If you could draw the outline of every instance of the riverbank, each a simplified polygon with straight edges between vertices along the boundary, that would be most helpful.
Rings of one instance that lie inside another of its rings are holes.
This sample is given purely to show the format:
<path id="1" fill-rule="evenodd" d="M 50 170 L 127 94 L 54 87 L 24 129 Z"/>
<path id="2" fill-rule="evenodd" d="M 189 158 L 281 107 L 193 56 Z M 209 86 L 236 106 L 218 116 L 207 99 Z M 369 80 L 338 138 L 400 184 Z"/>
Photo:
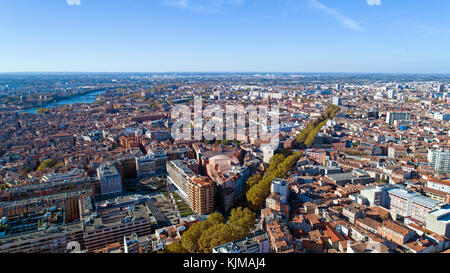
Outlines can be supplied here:
<path id="1" fill-rule="evenodd" d="M 71 96 L 64 97 L 60 98 L 55 101 L 46 103 L 39 107 L 36 107 L 23 110 L 20 110 L 19 113 L 23 113 L 25 112 L 33 114 L 35 114 L 37 110 L 43 108 L 48 109 L 56 106 L 76 104 L 79 103 L 90 103 L 95 102 L 97 96 L 107 91 L 107 89 L 94 89 L 96 90 L 92 90 L 84 92 Z"/>

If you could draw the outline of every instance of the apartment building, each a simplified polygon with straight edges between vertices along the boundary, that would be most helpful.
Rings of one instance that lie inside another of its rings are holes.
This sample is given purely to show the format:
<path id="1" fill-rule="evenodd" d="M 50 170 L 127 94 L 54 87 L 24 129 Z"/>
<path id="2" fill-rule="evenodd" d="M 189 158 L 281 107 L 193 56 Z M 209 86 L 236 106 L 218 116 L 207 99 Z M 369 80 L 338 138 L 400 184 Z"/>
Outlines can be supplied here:
<path id="1" fill-rule="evenodd" d="M 188 183 L 188 197 L 191 209 L 197 213 L 202 215 L 206 215 L 213 212 L 214 208 L 214 183 L 207 177 L 193 177 Z"/>
<path id="2" fill-rule="evenodd" d="M 435 209 L 440 203 L 437 201 L 427 197 L 423 196 L 418 193 L 414 192 L 401 188 L 393 188 L 387 191 L 388 195 L 389 204 L 388 208 L 393 212 L 403 217 L 411 217 L 423 223 L 426 223 L 427 213 Z"/>
<path id="3" fill-rule="evenodd" d="M 382 237 L 401 246 L 408 242 L 415 236 L 415 232 L 407 228 L 395 223 L 391 221 L 387 221 L 382 224 L 381 225 L 378 229 L 378 234 Z"/>
<path id="4" fill-rule="evenodd" d="M 289 194 L 287 181 L 283 179 L 274 179 L 271 184 L 271 193 L 279 193 L 281 197 L 281 201 L 282 203 L 286 203 L 287 202 L 289 197 L 288 194 Z"/>
<path id="5" fill-rule="evenodd" d="M 192 210 L 199 214 L 204 215 L 211 213 L 214 208 L 214 194 L 215 190 L 213 181 L 208 177 L 199 176 L 187 166 L 191 164 L 193 169 L 197 161 L 193 160 L 182 161 L 180 160 L 175 160 L 173 161 L 168 161 L 167 164 L 168 180 L 177 187 L 186 198 Z"/>
<path id="6" fill-rule="evenodd" d="M 111 164 L 106 164 L 97 169 L 97 174 L 100 181 L 101 195 L 105 195 L 122 193 L 122 183 L 120 174 L 116 167 Z"/>
<path id="7" fill-rule="evenodd" d="M 450 194 L 450 180 L 442 180 L 433 178 L 427 181 L 427 187 L 433 189 L 437 190 Z"/>
<path id="8" fill-rule="evenodd" d="M 441 173 L 446 173 L 446 174 L 450 173 L 450 150 L 436 149 L 430 149 L 428 152 L 428 156 L 427 158 L 430 163 L 430 166 L 435 169 L 436 172 Z"/>
<path id="9" fill-rule="evenodd" d="M 169 181 L 177 187 L 186 198 L 188 195 L 188 184 L 191 179 L 197 176 L 191 169 L 187 167 L 186 163 L 180 160 L 175 160 L 171 161 L 168 161 L 166 165 L 168 176 Z"/>

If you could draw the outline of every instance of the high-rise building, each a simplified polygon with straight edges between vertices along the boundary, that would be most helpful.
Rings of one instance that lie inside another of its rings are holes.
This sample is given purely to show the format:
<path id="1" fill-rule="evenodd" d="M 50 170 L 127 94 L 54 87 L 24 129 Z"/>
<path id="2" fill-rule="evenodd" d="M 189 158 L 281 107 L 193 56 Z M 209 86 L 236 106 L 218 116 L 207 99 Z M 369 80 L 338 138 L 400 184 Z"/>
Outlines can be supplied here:
<path id="1" fill-rule="evenodd" d="M 207 177 L 195 177 L 188 181 L 188 197 L 191 209 L 197 213 L 202 215 L 206 215 L 213 212 L 214 206 L 214 183 Z"/>
<path id="2" fill-rule="evenodd" d="M 187 187 L 188 183 L 191 179 L 192 178 L 196 177 L 196 174 L 189 168 L 187 166 L 183 161 L 179 160 L 175 160 L 171 161 L 167 161 L 167 169 L 168 177 L 169 181 L 177 187 L 186 198 L 188 195 L 188 189 Z"/>
<path id="3" fill-rule="evenodd" d="M 192 169 L 188 167 L 188 164 L 192 164 L 192 162 L 197 160 L 182 161 L 180 160 L 167 161 L 168 180 L 175 185 L 186 198 L 188 201 L 190 208 L 197 213 L 202 215 L 206 215 L 212 212 L 214 208 L 214 183 L 210 178 L 197 175 Z"/>
<path id="4" fill-rule="evenodd" d="M 386 123 L 391 124 L 391 125 L 394 124 L 394 121 L 410 121 L 411 117 L 411 114 L 409 113 L 403 112 L 405 113 L 399 112 L 388 112 L 387 115 L 386 119 Z"/>
<path id="5" fill-rule="evenodd" d="M 152 175 L 156 173 L 155 163 L 155 159 L 154 156 L 150 155 L 146 155 L 146 156 L 137 157 L 136 160 L 137 173 L 138 177 L 142 177 Z"/>
<path id="6" fill-rule="evenodd" d="M 117 169 L 114 165 L 110 164 L 106 164 L 97 169 L 97 174 L 100 181 L 101 195 L 105 195 L 122 193 L 122 184 L 121 177 Z"/>
<path id="7" fill-rule="evenodd" d="M 150 150 L 149 149 L 148 154 L 154 157 L 155 161 L 155 169 L 156 173 L 165 173 L 166 171 L 166 163 L 169 159 L 168 158 L 168 154 L 166 151 L 162 150 L 152 151 L 154 150 Z"/>
<path id="8" fill-rule="evenodd" d="M 443 173 L 450 173 L 450 150 L 434 149 L 430 149 L 428 152 L 428 161 L 430 162 L 430 166 L 434 168 L 436 172 Z"/>
<path id="9" fill-rule="evenodd" d="M 395 90 L 391 89 L 392 90 L 388 90 L 388 98 L 393 99 L 395 98 L 396 94 Z"/>
<path id="10" fill-rule="evenodd" d="M 443 84 L 439 84 L 436 89 L 437 92 L 444 92 L 445 88 L 445 85 Z"/>
<path id="11" fill-rule="evenodd" d="M 334 97 L 333 98 L 333 103 L 334 105 L 341 106 L 342 104 L 341 98 L 336 96 Z"/>
<path id="12" fill-rule="evenodd" d="M 122 177 L 124 180 L 137 178 L 136 163 L 135 157 L 131 156 L 129 156 L 118 160 L 120 161 L 115 164 L 119 171 L 119 167 L 120 168 L 122 173 L 121 172 Z"/>

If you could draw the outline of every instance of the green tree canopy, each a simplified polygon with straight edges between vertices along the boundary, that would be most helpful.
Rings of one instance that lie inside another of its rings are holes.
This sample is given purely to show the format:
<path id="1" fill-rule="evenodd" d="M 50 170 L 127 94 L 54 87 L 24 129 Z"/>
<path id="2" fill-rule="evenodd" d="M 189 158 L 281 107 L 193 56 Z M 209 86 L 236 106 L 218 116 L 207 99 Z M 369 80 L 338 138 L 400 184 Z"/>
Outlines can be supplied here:
<path id="1" fill-rule="evenodd" d="M 47 159 L 43 161 L 42 162 L 38 168 L 38 171 L 41 171 L 45 169 L 54 167 L 56 165 L 56 161 L 53 159 Z"/>

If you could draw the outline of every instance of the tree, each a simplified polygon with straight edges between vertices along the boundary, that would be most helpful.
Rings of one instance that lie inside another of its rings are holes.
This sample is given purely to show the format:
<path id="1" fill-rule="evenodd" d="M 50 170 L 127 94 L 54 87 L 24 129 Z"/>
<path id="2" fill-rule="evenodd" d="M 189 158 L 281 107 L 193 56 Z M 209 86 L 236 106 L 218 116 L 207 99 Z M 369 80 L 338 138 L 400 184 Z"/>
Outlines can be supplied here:
<path id="1" fill-rule="evenodd" d="M 5 185 L 3 177 L 0 176 L 0 190 L 6 190 L 8 188 L 6 184 Z"/>
<path id="2" fill-rule="evenodd" d="M 183 233 L 182 240 L 182 247 L 188 251 L 190 253 L 196 253 L 199 251 L 199 247 L 198 243 L 202 233 L 212 226 L 208 221 L 202 221 L 192 225 L 188 230 Z"/>
<path id="3" fill-rule="evenodd" d="M 45 114 L 49 113 L 49 110 L 45 108 L 39 108 L 41 109 L 37 109 L 36 112 L 38 114 Z"/>
<path id="4" fill-rule="evenodd" d="M 254 229 L 255 225 L 256 215 L 250 209 L 246 208 L 238 207 L 239 208 L 232 209 L 230 217 L 228 219 L 228 223 L 232 229 L 237 235 L 239 237 L 244 237 L 250 232 Z"/>
<path id="5" fill-rule="evenodd" d="M 188 251 L 187 250 L 183 248 L 181 241 L 176 241 L 168 245 L 164 251 L 161 252 L 163 253 L 188 253 Z"/>
<path id="6" fill-rule="evenodd" d="M 247 191 L 255 185 L 260 182 L 260 181 L 262 177 L 260 174 L 255 174 L 257 175 L 254 175 L 248 179 L 246 183 L 246 187 Z"/>
<path id="7" fill-rule="evenodd" d="M 183 248 L 187 250 L 189 253 L 193 253 L 202 252 L 205 246 L 200 247 L 199 243 L 201 238 L 204 234 L 210 234 L 205 231 L 215 226 L 224 224 L 225 220 L 223 216 L 219 213 L 213 213 L 209 215 L 207 220 L 205 221 L 198 222 L 194 224 L 183 234 L 182 239 L 182 244 Z"/>
<path id="8" fill-rule="evenodd" d="M 247 191 L 246 195 L 248 204 L 250 208 L 255 211 L 258 210 L 264 206 L 265 200 L 270 194 L 270 187 L 273 179 L 279 178 L 283 178 L 288 175 L 289 171 L 291 170 L 298 160 L 302 155 L 302 152 L 297 152 L 287 157 L 282 154 L 277 154 L 272 157 L 269 163 L 269 166 L 260 182 L 254 185 Z"/>
<path id="9" fill-rule="evenodd" d="M 207 220 L 195 223 L 187 231 L 183 233 L 181 244 L 173 243 L 167 247 L 164 253 L 185 253 L 184 251 L 191 253 L 210 253 L 214 247 L 248 236 L 248 235 L 255 225 L 256 216 L 252 211 L 247 208 L 238 207 L 240 208 L 233 209 L 227 223 L 225 221 L 224 217 L 219 213 L 213 213 L 209 215 Z"/>
<path id="10" fill-rule="evenodd" d="M 38 171 L 41 171 L 45 169 L 54 167 L 56 165 L 56 161 L 53 159 L 47 159 L 43 161 L 38 168 Z"/>
<path id="11" fill-rule="evenodd" d="M 200 237 L 198 242 L 199 248 L 199 252 L 206 253 L 211 253 L 213 248 L 215 247 L 238 239 L 235 234 L 233 234 L 232 230 L 229 225 L 223 223 L 217 224 L 212 226 L 208 229 L 204 231 Z"/>
<path id="12" fill-rule="evenodd" d="M 225 219 L 224 219 L 223 215 L 217 212 L 216 212 L 209 215 L 207 221 L 213 225 L 220 224 L 221 224 L 225 223 Z"/>
<path id="13" fill-rule="evenodd" d="M 312 133 L 310 134 L 309 134 L 305 142 L 304 143 L 307 147 L 311 147 L 313 146 L 316 134 Z"/>

